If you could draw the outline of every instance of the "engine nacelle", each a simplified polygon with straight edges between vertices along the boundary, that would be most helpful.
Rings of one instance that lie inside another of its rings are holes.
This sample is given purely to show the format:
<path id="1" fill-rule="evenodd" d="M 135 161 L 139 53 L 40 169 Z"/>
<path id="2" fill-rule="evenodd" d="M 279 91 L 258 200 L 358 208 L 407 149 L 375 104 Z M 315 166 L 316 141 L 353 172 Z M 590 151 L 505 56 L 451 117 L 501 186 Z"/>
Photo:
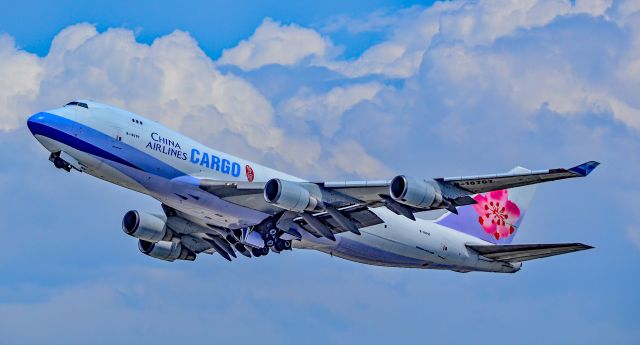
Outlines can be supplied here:
<path id="1" fill-rule="evenodd" d="M 419 179 L 401 175 L 393 178 L 389 187 L 391 197 L 397 202 L 419 208 L 427 209 L 440 206 L 443 201 L 443 197 L 435 181 L 431 183 L 423 179 Z"/>
<path id="2" fill-rule="evenodd" d="M 275 206 L 294 212 L 302 212 L 306 210 L 312 210 L 316 208 L 318 201 L 311 195 L 310 191 L 299 183 L 278 179 L 271 179 L 266 184 L 264 188 L 264 198 L 266 202 Z"/>
<path id="3" fill-rule="evenodd" d="M 167 241 L 151 242 L 143 240 L 139 240 L 139 250 L 143 253 L 152 257 L 163 260 L 172 262 L 175 260 L 185 260 L 194 261 L 196 257 L 196 254 L 184 247 L 179 243 L 171 242 Z"/>
<path id="4" fill-rule="evenodd" d="M 173 233 L 166 225 L 166 220 L 158 216 L 133 210 L 128 212 L 123 216 L 122 227 L 124 232 L 129 235 L 145 241 L 151 242 L 168 241 L 173 237 Z"/>

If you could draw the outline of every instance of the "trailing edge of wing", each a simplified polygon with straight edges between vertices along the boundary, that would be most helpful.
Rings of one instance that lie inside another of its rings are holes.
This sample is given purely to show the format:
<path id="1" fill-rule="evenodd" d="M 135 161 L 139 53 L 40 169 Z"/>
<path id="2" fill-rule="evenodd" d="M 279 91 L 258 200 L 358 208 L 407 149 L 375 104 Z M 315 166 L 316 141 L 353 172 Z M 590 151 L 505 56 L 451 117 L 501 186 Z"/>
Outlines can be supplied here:
<path id="1" fill-rule="evenodd" d="M 338 209 L 347 219 L 353 223 L 357 229 L 382 223 L 383 222 L 376 214 L 372 212 L 364 205 L 354 205 Z M 319 212 L 312 215 L 315 218 L 330 229 L 333 234 L 341 233 L 347 231 L 353 231 L 353 229 L 344 228 L 340 223 L 327 212 Z M 317 233 L 314 228 L 310 226 L 306 220 L 302 217 L 296 217 L 293 221 L 306 230 L 317 237 L 321 237 L 321 234 Z"/>
<path id="2" fill-rule="evenodd" d="M 486 258 L 498 261 L 519 262 L 579 251 L 593 248 L 591 246 L 579 243 L 569 243 L 565 244 L 527 244 L 505 245 L 467 245 L 467 247 L 475 251 L 479 254 Z"/>

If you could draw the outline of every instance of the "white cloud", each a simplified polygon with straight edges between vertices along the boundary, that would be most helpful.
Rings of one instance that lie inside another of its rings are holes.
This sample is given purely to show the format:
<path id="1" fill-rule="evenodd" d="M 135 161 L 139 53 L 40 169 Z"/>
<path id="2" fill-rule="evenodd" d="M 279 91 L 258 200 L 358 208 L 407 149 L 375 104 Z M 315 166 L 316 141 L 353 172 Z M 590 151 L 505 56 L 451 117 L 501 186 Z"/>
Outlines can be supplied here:
<path id="1" fill-rule="evenodd" d="M 151 118 L 218 148 L 226 148 L 257 160 L 262 160 L 269 156 L 270 165 L 298 173 L 313 174 L 321 157 L 331 153 L 319 143 L 327 140 L 305 133 L 289 133 L 285 137 L 283 129 L 279 126 L 271 103 L 251 84 L 242 78 L 230 73 L 224 74 L 217 70 L 214 63 L 198 46 L 197 42 L 187 33 L 179 31 L 158 38 L 149 45 L 137 42 L 133 32 L 125 29 L 111 29 L 99 34 L 93 25 L 79 24 L 64 29 L 54 39 L 49 53 L 42 58 L 16 48 L 10 36 L 0 36 L 0 130 L 11 131 L 22 125 L 26 117 L 33 112 L 58 106 L 72 99 L 83 98 L 94 99 L 119 106 Z M 255 38 L 263 39 L 271 29 L 281 30 L 287 44 L 299 40 L 310 43 L 312 52 L 316 42 L 306 36 L 312 31 L 294 26 L 281 26 L 267 19 L 256 33 Z M 260 44 L 275 52 L 283 48 L 277 40 L 265 40 Z M 335 101 L 330 107 L 345 106 L 335 102 L 350 102 L 343 98 Z M 260 54 L 259 58 L 262 62 L 267 55 Z"/>
<path id="2" fill-rule="evenodd" d="M 569 0 L 512 0 L 510 1 L 466 1 L 438 2 L 427 8 L 396 12 L 396 20 L 379 15 L 373 16 L 374 22 L 390 26 L 391 38 L 371 47 L 354 61 L 323 61 L 322 65 L 351 77 L 357 77 L 372 74 L 379 74 L 394 78 L 407 78 L 417 73 L 424 53 L 435 41 L 462 41 L 466 46 L 488 45 L 493 43 L 496 39 L 509 36 L 520 30 L 544 26 L 561 16 L 576 14 L 587 14 L 600 17 L 611 6 L 612 0 L 577 1 L 574 6 Z M 358 28 L 363 27 L 360 20 L 340 17 L 338 22 L 329 26 L 330 31 L 336 27 L 347 27 L 351 24 Z"/>
<path id="3" fill-rule="evenodd" d="M 221 65 L 235 65 L 244 70 L 253 70 L 268 64 L 294 65 L 309 57 L 324 57 L 332 47 L 331 42 L 313 30 L 301 27 L 295 24 L 284 25 L 267 17 L 249 39 L 240 42 L 237 46 L 223 51 L 222 55 L 217 63 Z"/>
<path id="4" fill-rule="evenodd" d="M 65 29 L 54 39 L 50 53 L 41 60 L 31 54 L 11 48 L 6 37 L 2 42 L 4 58 L 0 61 L 0 75 L 6 76 L 0 80 L 10 83 L 0 91 L 0 98 L 5 104 L 2 108 L 4 130 L 15 129 L 29 112 L 57 106 L 73 98 L 90 98 L 112 103 L 150 117 L 174 128 L 190 128 L 191 124 L 184 121 L 189 117 L 197 117 L 199 128 L 207 128 L 200 138 L 209 142 L 212 136 L 225 130 L 241 135 L 253 149 L 265 152 L 283 148 L 283 133 L 274 123 L 273 107 L 251 84 L 231 74 L 223 75 L 214 68 L 213 63 L 199 48 L 197 44 L 188 34 L 178 31 L 155 40 L 150 46 L 136 42 L 133 32 L 121 29 L 113 29 L 99 35 L 92 25 L 80 24 Z"/>
<path id="5" fill-rule="evenodd" d="M 151 117 L 167 125 L 176 128 L 190 125 L 184 123 L 186 117 L 195 116 L 201 121 L 198 126 L 205 126 L 212 135 L 226 130 L 243 136 L 251 147 L 264 151 L 275 150 L 282 142 L 282 133 L 274 123 L 273 109 L 270 104 L 251 84 L 231 74 L 225 75 L 216 70 L 212 62 L 187 33 L 177 31 L 157 39 L 150 45 L 137 43 L 131 30 L 112 29 L 98 35 L 91 26 L 84 24 L 67 28 L 54 40 L 51 51 L 43 60 L 45 75 L 39 97 L 41 106 L 59 104 L 71 98 L 81 97 L 92 98 L 118 105 Z"/>
<path id="6" fill-rule="evenodd" d="M 640 129 L 640 108 L 629 104 L 618 97 L 616 85 L 603 85 L 588 79 L 588 75 L 576 71 L 573 64 L 564 56 L 549 52 L 520 51 L 516 50 L 496 52 L 491 50 L 471 48 L 458 44 L 440 46 L 430 51 L 425 61 L 422 82 L 430 84 L 439 84 L 456 91 L 451 94 L 455 106 L 468 108 L 481 107 L 487 96 L 498 97 L 499 101 L 508 103 L 513 114 L 532 114 L 544 108 L 562 115 L 572 115 L 588 113 L 609 113 L 616 119 L 635 129 Z M 553 47 L 562 43 L 556 42 L 549 45 Z"/>
<path id="7" fill-rule="evenodd" d="M 429 46 L 433 38 L 439 31 L 441 14 L 447 10 L 456 9 L 461 6 L 461 2 L 451 2 L 443 3 L 439 2 L 428 8 L 424 9 L 418 8 L 398 13 L 393 26 L 390 27 L 390 38 L 369 48 L 359 57 L 354 60 L 323 61 L 318 63 L 349 77 L 359 77 L 374 74 L 378 74 L 394 78 L 407 78 L 415 74 L 418 69 L 424 53 Z M 359 26 L 359 21 L 355 20 L 355 26 Z"/>
<path id="8" fill-rule="evenodd" d="M 368 178 L 386 178 L 393 174 L 387 166 L 415 176 L 430 176 L 496 172 L 515 163 L 541 168 L 587 159 L 603 159 L 603 166 L 587 179 L 544 186 L 541 197 L 531 215 L 532 230 L 519 240 L 548 242 L 579 241 L 594 245 L 599 249 L 558 259 L 552 271 L 543 263 L 533 263 L 528 272 L 552 276 L 561 270 L 572 271 L 576 262 L 587 264 L 611 283 L 598 290 L 609 296 L 617 287 L 615 273 L 599 259 L 611 253 L 621 268 L 638 257 L 635 251 L 620 252 L 621 244 L 640 243 L 640 233 L 627 218 L 636 203 L 622 193 L 637 195 L 640 148 L 638 137 L 640 74 L 639 9 L 633 0 L 607 11 L 608 3 L 556 1 L 521 2 L 493 11 L 491 2 L 438 2 L 432 9 L 407 11 L 356 30 L 388 30 L 388 38 L 352 61 L 333 60 L 327 53 L 300 54 L 282 40 L 264 41 L 265 49 L 251 46 L 254 66 L 273 62 L 293 67 L 297 86 L 270 101 L 260 82 L 260 72 L 222 73 L 186 32 L 174 32 L 146 45 L 137 42 L 132 31 L 119 29 L 98 33 L 92 25 L 76 25 L 63 30 L 54 40 L 50 53 L 42 58 L 19 50 L 8 36 L 0 37 L 0 83 L 17 83 L 0 89 L 0 129 L 9 132 L 22 125 L 29 112 L 60 105 L 72 98 L 87 97 L 119 105 L 155 119 L 217 147 L 232 148 L 238 154 L 325 179 L 356 175 Z M 476 275 L 374 269 L 342 261 L 332 261 L 326 272 L 303 269 L 330 259 L 317 253 L 294 252 L 294 257 L 270 256 L 261 261 L 231 266 L 219 264 L 217 256 L 193 263 L 177 263 L 176 272 L 149 271 L 148 267 L 169 265 L 140 257 L 144 272 L 119 273 L 99 272 L 110 281 L 76 284 L 60 289 L 24 293 L 21 276 L 0 287 L 6 302 L 0 309 L 0 319 L 9 340 L 36 342 L 97 339 L 104 342 L 128 340 L 167 322 L 177 322 L 177 330 L 159 337 L 159 342 L 170 342 L 182 334 L 203 338 L 218 334 L 217 342 L 235 341 L 234 325 L 255 324 L 265 343 L 310 336 L 286 331 L 288 326 L 266 320 L 278 320 L 305 309 L 301 329 L 311 329 L 328 319 L 351 325 L 334 336 L 316 328 L 321 341 L 338 342 L 368 334 L 371 340 L 410 329 L 387 329 L 370 334 L 371 324 L 388 325 L 388 315 L 406 315 L 414 305 L 369 303 L 376 296 L 392 297 L 377 300 L 397 302 L 394 297 L 424 294 L 424 283 L 402 286 L 379 279 L 367 279 L 353 272 L 399 272 L 411 279 L 437 279 L 433 293 L 453 279 L 468 283 L 466 300 L 479 300 L 478 295 L 509 313 L 515 299 L 494 286 Z M 0 136 L 2 143 L 9 141 L 6 164 L 0 168 L 0 183 L 19 198 L 6 207 L 0 225 L 5 232 L 38 227 L 54 240 L 29 241 L 28 235 L 3 252 L 6 262 L 20 261 L 24 267 L 42 267 L 39 257 L 57 257 L 51 265 L 62 267 L 60 281 L 91 279 L 95 274 L 77 268 L 79 255 L 120 272 L 137 249 L 117 247 L 121 241 L 90 248 L 75 245 L 81 232 L 95 222 L 88 212 L 79 212 L 83 225 L 58 234 L 46 230 L 64 223 L 62 208 L 70 199 L 78 204 L 100 195 L 107 203 L 120 200 L 112 215 L 104 216 L 89 243 L 101 243 L 117 223 L 118 209 L 153 207 L 153 202 L 123 190 L 110 198 L 68 185 L 78 178 L 61 179 L 60 171 L 36 169 L 50 163 L 27 155 L 8 154 L 21 148 L 17 131 Z M 580 290 L 581 283 L 569 278 L 564 289 L 545 289 L 547 305 L 559 305 L 568 312 L 548 323 L 549 328 L 575 316 L 575 300 L 562 295 Z M 616 319 L 607 320 L 582 338 L 631 343 L 638 335 Z M 342 72 L 345 77 L 310 81 L 304 79 L 307 61 L 312 67 L 321 64 Z M 598 315 L 620 309 L 611 299 L 584 305 L 579 315 Z M 38 187 L 54 197 L 71 193 L 75 197 L 46 206 L 50 198 L 38 198 L 30 208 L 21 207 Z M 295 63 L 266 61 L 272 44 L 295 55 Z M 169 296 L 195 296 L 199 290 L 227 298 L 165 299 Z M 511 329 L 506 339 L 519 339 L 528 331 L 526 326 Z M 525 275 L 505 283 L 512 287 L 532 285 Z M 529 324 L 542 320 L 546 307 L 529 314 Z M 43 269 L 30 275 L 50 284 L 50 274 Z M 35 255 L 25 264 L 24 245 L 32 245 Z M 267 283 L 263 289 L 252 289 L 245 278 Z M 35 207 L 46 213 L 40 218 L 22 214 Z M 385 316 L 357 323 L 362 313 Z M 273 279 L 265 267 L 277 269 L 284 280 Z M 319 303 L 315 297 L 323 293 L 339 297 Z M 215 279 L 197 280 L 211 270 L 215 264 Z M 376 293 L 362 294 L 362 286 L 374 284 Z M 33 323 L 44 325 L 40 332 L 28 332 Z M 468 315 L 468 303 L 461 303 L 459 315 Z M 80 332 L 68 332 L 68 324 L 78 324 Z M 576 329 L 593 321 L 579 318 Z M 314 277 L 332 278 L 327 286 Z M 294 277 L 296 284 L 283 284 L 288 276 Z M 634 296 L 628 288 L 619 300 Z M 227 297 L 228 287 L 242 287 Z M 339 295 L 332 288 L 348 286 Z M 446 29 L 440 19 L 450 16 Z M 193 276 L 178 273 L 194 269 Z M 436 335 L 450 340 L 449 332 Z M 480 332 L 487 328 L 486 322 L 477 327 Z M 578 10 L 591 14 L 573 16 Z M 92 188 L 103 185 L 85 181 Z"/>
<path id="9" fill-rule="evenodd" d="M 411 104 L 420 103 L 426 109 L 440 109 L 441 116 L 446 116 L 448 111 L 471 113 L 492 109 L 526 119 L 543 110 L 566 116 L 578 116 L 586 114 L 606 114 L 632 128 L 640 130 L 640 103 L 635 95 L 640 88 L 640 14 L 633 2 L 626 2 L 613 6 L 611 1 L 528 0 L 495 2 L 489 1 L 471 2 L 459 1 L 435 4 L 428 8 L 398 13 L 399 18 L 395 21 L 385 20 L 384 24 L 391 23 L 389 39 L 371 47 L 353 61 L 332 60 L 323 62 L 324 66 L 354 78 L 375 74 L 383 78 L 401 78 L 406 80 L 405 86 L 396 92 L 392 90 L 384 94 L 385 100 L 372 100 L 388 113 L 423 112 Z M 426 92 L 437 93 L 441 97 L 426 104 L 420 99 L 430 99 Z M 346 19 L 340 18 L 341 25 L 346 26 Z"/>
<path id="10" fill-rule="evenodd" d="M 314 121 L 320 126 L 322 134 L 327 137 L 333 136 L 340 127 L 340 117 L 347 111 L 363 101 L 372 101 L 378 93 L 383 88 L 382 84 L 375 82 L 363 84 L 356 84 L 342 87 L 338 86 L 325 93 L 318 94 L 307 88 L 299 90 L 297 94 L 286 101 L 279 109 L 281 113 L 287 116 L 294 116 L 305 119 L 307 121 Z"/>
<path id="11" fill-rule="evenodd" d="M 332 160 L 336 153 L 327 147 L 340 141 L 335 135 L 344 135 L 345 114 L 367 111 L 373 116 L 400 117 L 401 121 L 389 119 L 390 128 L 372 130 L 388 137 L 385 131 L 396 130 L 420 118 L 416 114 L 437 109 L 446 117 L 443 107 L 460 113 L 486 106 L 487 99 L 493 99 L 513 115 L 527 118 L 543 109 L 565 116 L 573 116 L 587 112 L 605 113 L 633 128 L 640 129 L 640 104 L 635 97 L 640 78 L 640 41 L 633 6 L 626 3 L 612 8 L 608 1 L 580 2 L 573 5 L 567 1 L 509 1 L 499 5 L 493 2 L 455 2 L 437 3 L 426 9 L 416 7 L 389 14 L 373 14 L 376 24 L 356 30 L 389 30 L 388 39 L 371 47 L 353 61 L 336 60 L 331 57 L 332 42 L 311 29 L 265 19 L 252 36 L 225 52 L 216 63 L 206 56 L 189 34 L 178 31 L 158 38 L 150 45 L 137 42 L 132 31 L 117 28 L 99 34 L 93 25 L 78 24 L 61 31 L 54 39 L 49 54 L 42 58 L 17 49 L 11 38 L 5 35 L 0 39 L 0 83 L 6 84 L 0 91 L 0 129 L 7 131 L 17 128 L 29 113 L 62 104 L 72 98 L 90 98 L 115 104 L 150 117 L 217 147 L 258 160 L 268 159 L 278 168 L 290 168 L 305 174 L 316 174 L 319 160 Z M 543 28 L 558 18 L 568 18 L 577 13 L 585 13 L 609 21 L 617 20 L 627 28 L 631 49 L 606 48 L 621 57 L 609 66 L 612 78 L 605 83 L 575 69 L 574 51 L 569 51 L 570 42 L 554 42 L 537 50 L 505 49 L 499 38 L 509 37 L 519 42 L 534 41 L 545 44 L 549 37 L 528 37 L 527 33 Z M 315 85 L 305 85 L 280 100 L 276 112 L 270 100 L 244 78 L 217 70 L 216 64 L 234 64 L 248 71 L 269 64 L 312 66 L 321 65 L 347 76 L 328 91 L 318 91 Z M 424 104 L 425 91 L 447 90 L 436 103 Z M 406 79 L 403 87 L 385 86 L 385 77 Z M 354 172 L 352 168 L 337 164 L 332 175 Z M 380 76 L 372 81 L 351 80 L 372 74 Z M 292 130 L 290 122 L 301 124 Z"/>
<path id="12" fill-rule="evenodd" d="M 375 158 L 371 156 L 361 144 L 353 140 L 348 139 L 337 143 L 331 148 L 332 154 L 328 161 L 330 167 L 338 171 L 344 171 L 358 176 L 362 176 L 369 179 L 384 179 L 393 176 L 393 171 L 381 163 Z"/>
<path id="13" fill-rule="evenodd" d="M 31 112 L 34 107 L 30 106 L 37 96 L 40 88 L 40 82 L 43 77 L 44 71 L 40 63 L 39 58 L 34 55 L 18 50 L 15 45 L 14 40 L 8 35 L 2 34 L 0 37 L 0 130 L 6 131 L 15 129 L 22 124 L 21 121 L 26 113 Z"/>

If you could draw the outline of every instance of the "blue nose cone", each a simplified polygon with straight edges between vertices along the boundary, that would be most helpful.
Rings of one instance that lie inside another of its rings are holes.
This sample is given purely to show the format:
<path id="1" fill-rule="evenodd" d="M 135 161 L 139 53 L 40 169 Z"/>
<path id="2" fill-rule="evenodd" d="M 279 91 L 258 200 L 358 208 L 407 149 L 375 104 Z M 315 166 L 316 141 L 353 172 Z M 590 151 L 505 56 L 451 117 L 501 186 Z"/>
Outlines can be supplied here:
<path id="1" fill-rule="evenodd" d="M 39 134 L 43 135 L 46 134 L 48 127 L 52 125 L 48 122 L 51 122 L 51 114 L 44 112 L 40 112 L 32 115 L 27 119 L 27 126 L 33 135 Z"/>
<path id="2" fill-rule="evenodd" d="M 42 127 L 46 121 L 46 113 L 41 112 L 33 115 L 29 117 L 27 121 L 27 125 L 32 134 L 35 135 L 40 133 Z"/>

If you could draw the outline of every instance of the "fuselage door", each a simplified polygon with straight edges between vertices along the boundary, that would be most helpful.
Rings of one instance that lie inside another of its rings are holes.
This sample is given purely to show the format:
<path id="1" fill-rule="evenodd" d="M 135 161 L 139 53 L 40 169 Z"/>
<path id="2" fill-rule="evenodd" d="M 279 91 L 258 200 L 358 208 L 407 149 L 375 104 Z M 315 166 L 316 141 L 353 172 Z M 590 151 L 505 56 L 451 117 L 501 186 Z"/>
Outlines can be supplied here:
<path id="1" fill-rule="evenodd" d="M 117 149 L 123 149 L 124 147 L 124 142 L 123 144 L 124 138 L 124 133 L 122 129 L 117 127 L 114 127 L 112 131 L 112 146 Z"/>
<path id="2" fill-rule="evenodd" d="M 441 258 L 443 260 L 447 260 L 449 256 L 448 240 L 444 233 L 439 233 L 436 238 L 439 240 L 438 247 L 436 248 L 436 252 L 437 256 Z"/>

